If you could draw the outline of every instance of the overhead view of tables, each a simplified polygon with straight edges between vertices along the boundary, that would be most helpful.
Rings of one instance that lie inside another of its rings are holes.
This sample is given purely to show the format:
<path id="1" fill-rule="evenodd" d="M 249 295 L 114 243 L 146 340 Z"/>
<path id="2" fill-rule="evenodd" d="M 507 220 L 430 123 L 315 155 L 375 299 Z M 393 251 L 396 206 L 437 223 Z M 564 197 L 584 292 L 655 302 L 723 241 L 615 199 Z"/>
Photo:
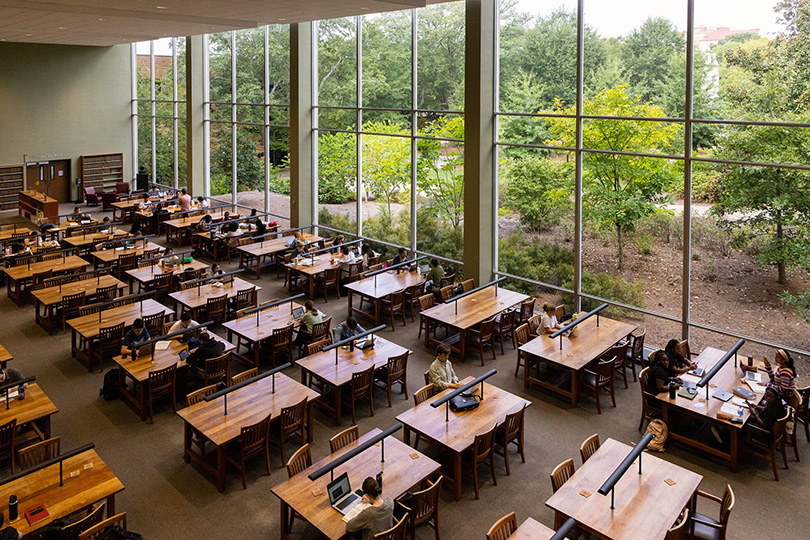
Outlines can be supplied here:
<path id="1" fill-rule="evenodd" d="M 398 291 L 417 285 L 425 283 L 425 277 L 419 273 L 417 267 L 410 271 L 401 271 L 393 270 L 346 284 L 348 292 L 348 316 L 361 315 L 372 319 L 377 326 L 382 323 L 382 303 L 383 299 Z M 361 309 L 359 305 L 355 304 L 356 296 L 368 300 L 372 307 L 371 311 Z"/>
<path id="2" fill-rule="evenodd" d="M 56 316 L 56 310 L 60 307 L 64 297 L 82 292 L 86 293 L 87 305 L 91 302 L 98 289 L 116 285 L 119 294 L 126 288 L 125 284 L 111 275 L 98 275 L 98 276 L 31 291 L 34 299 L 36 322 L 45 328 L 49 334 L 53 333 Z"/>

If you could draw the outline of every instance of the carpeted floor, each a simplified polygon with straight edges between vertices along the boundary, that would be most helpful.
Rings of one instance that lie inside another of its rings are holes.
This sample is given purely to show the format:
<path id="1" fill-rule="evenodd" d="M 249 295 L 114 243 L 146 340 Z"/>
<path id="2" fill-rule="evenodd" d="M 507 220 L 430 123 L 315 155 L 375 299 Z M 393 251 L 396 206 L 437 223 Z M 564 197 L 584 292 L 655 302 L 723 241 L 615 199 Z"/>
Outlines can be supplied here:
<path id="1" fill-rule="evenodd" d="M 0 299 L 0 341 L 15 357 L 12 365 L 33 376 L 61 411 L 53 417 L 53 434 L 61 436 L 63 451 L 94 441 L 98 452 L 127 488 L 117 498 L 118 511 L 127 511 L 129 527 L 149 539 L 248 538 L 278 538 L 279 504 L 269 489 L 287 477 L 277 449 L 272 452 L 272 474 L 268 477 L 259 458 L 250 465 L 247 490 L 242 490 L 237 471 L 228 474 L 225 494 L 218 493 L 210 478 L 182 460 L 183 423 L 167 403 L 159 405 L 153 426 L 140 421 L 132 409 L 122 401 L 105 402 L 97 396 L 104 375 L 89 372 L 70 356 L 70 333 L 49 336 L 34 321 L 33 306 L 17 307 L 4 294 Z M 522 379 L 514 377 L 516 352 L 507 344 L 505 357 L 499 354 L 484 367 L 471 354 L 466 362 L 453 361 L 458 376 L 477 375 L 493 367 L 500 371 L 490 382 L 533 401 L 526 418 L 526 464 L 513 454 L 512 476 L 506 476 L 499 458 L 498 486 L 483 480 L 480 501 L 475 500 L 471 480 L 464 483 L 462 501 L 454 502 L 449 489 L 442 492 L 440 530 L 444 539 L 483 538 L 490 525 L 507 512 L 516 511 L 519 523 L 529 516 L 551 526 L 554 513 L 543 505 L 551 494 L 549 472 L 561 461 L 572 457 L 579 467 L 579 444 L 595 432 L 604 440 L 610 437 L 631 444 L 640 438 L 637 428 L 640 410 L 638 383 L 630 382 L 629 390 L 617 384 L 617 409 L 607 405 L 598 416 L 594 400 L 585 397 L 575 410 L 566 402 L 537 389 L 523 392 Z M 733 475 L 725 464 L 672 444 L 661 457 L 705 476 L 700 489 L 720 495 L 728 482 L 738 496 L 731 518 L 729 539 L 806 538 L 804 509 L 808 482 L 808 467 L 790 457 L 790 471 L 780 471 L 782 482 L 775 482 L 768 465 L 744 457 L 737 473 Z M 384 336 L 412 349 L 408 372 L 408 400 L 397 394 L 390 410 L 383 393 L 376 396 L 374 418 L 361 406 L 358 420 L 361 433 L 394 424 L 396 415 L 412 406 L 412 393 L 423 385 L 423 374 L 434 357 L 416 337 L 419 324 L 408 321 L 407 326 L 385 331 Z M 312 458 L 318 460 L 329 453 L 328 439 L 351 422 L 346 415 L 339 429 L 325 413 L 317 412 Z M 317 306 L 339 322 L 346 317 L 347 301 L 331 296 L 328 303 L 319 298 Z M 260 300 L 287 295 L 272 272 L 261 280 Z M 297 522 L 295 532 L 303 538 L 318 538 L 312 528 Z M 433 538 L 432 531 L 426 526 L 416 533 L 423 539 Z M 799 448 L 810 459 L 809 447 L 802 433 Z M 702 506 L 704 513 L 716 515 L 717 507 Z M 234 363 L 234 374 L 248 367 Z M 300 370 L 293 368 L 287 374 L 297 378 Z M 637 503 L 655 505 L 657 501 L 649 500 Z M 237 266 L 224 264 L 226 271 Z"/>

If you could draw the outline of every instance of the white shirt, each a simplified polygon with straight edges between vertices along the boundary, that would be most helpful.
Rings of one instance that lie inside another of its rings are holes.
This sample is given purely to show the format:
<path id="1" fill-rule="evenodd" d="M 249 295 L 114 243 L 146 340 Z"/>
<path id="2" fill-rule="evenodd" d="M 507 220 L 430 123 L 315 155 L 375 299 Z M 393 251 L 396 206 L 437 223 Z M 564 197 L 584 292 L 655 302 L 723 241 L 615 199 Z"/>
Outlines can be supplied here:
<path id="1" fill-rule="evenodd" d="M 169 334 L 198 327 L 200 325 L 192 319 L 189 323 L 188 327 L 184 328 L 181 320 L 176 321 L 169 330 Z"/>
<path id="2" fill-rule="evenodd" d="M 340 267 L 347 270 L 349 267 L 349 265 L 355 262 L 355 257 L 354 252 L 350 250 L 348 254 L 341 256 L 338 260 Z"/>
<path id="3" fill-rule="evenodd" d="M 542 316 L 541 321 L 542 326 L 546 329 L 553 329 L 557 326 L 558 322 L 555 315 L 550 315 L 544 312 Z"/>

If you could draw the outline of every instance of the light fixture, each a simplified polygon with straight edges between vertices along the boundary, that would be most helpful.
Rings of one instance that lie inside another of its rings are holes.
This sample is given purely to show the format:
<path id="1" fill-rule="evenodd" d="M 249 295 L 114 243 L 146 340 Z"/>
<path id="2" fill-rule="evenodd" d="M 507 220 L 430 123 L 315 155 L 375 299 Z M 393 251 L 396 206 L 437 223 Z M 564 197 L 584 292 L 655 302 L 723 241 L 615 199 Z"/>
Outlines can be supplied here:
<path id="1" fill-rule="evenodd" d="M 26 33 L 25 35 L 26 37 L 30 37 L 31 35 L 30 33 Z"/>
<path id="2" fill-rule="evenodd" d="M 98 18 L 98 21 L 105 21 L 105 19 L 103 18 Z"/>
<path id="3" fill-rule="evenodd" d="M 280 18 L 277 20 L 282 21 L 286 21 L 286 18 Z"/>
<path id="4" fill-rule="evenodd" d="M 64 30 L 66 28 L 62 26 L 61 26 L 57 28 L 60 30 Z"/>
<path id="5" fill-rule="evenodd" d="M 160 9 L 162 10 L 169 9 L 165 6 L 156 6 L 157 9 Z"/>

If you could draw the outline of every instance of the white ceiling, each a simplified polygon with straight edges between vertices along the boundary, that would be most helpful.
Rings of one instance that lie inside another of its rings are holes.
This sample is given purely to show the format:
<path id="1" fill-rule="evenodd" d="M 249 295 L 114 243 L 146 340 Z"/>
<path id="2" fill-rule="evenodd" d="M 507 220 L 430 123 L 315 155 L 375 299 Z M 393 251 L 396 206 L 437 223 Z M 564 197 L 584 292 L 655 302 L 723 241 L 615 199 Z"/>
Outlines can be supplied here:
<path id="1" fill-rule="evenodd" d="M 6 0 L 0 0 L 0 41 L 74 45 L 106 46 L 167 37 L 185 36 L 247 28 L 270 24 L 283 24 L 421 7 L 426 4 L 426 0 L 151 0 Z M 431 4 L 448 0 L 428 0 Z"/>

